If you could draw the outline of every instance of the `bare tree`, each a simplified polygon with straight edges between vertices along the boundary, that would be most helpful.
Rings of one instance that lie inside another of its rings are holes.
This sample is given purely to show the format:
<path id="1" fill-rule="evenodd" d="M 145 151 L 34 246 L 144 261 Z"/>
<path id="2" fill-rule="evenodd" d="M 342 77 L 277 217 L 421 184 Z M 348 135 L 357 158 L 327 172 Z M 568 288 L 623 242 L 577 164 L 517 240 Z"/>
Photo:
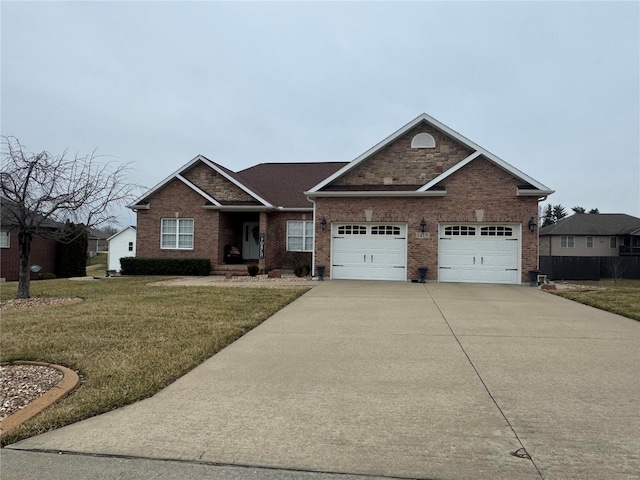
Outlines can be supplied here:
<path id="1" fill-rule="evenodd" d="M 608 257 L 605 261 L 605 267 L 610 276 L 614 279 L 614 284 L 617 284 L 617 280 L 623 277 L 625 273 L 625 264 L 623 258 L 618 256 Z"/>
<path id="2" fill-rule="evenodd" d="M 39 153 L 28 152 L 16 137 L 2 137 L 2 167 L 0 171 L 0 194 L 8 201 L 3 203 L 3 223 L 18 230 L 20 265 L 17 298 L 30 298 L 30 257 L 31 243 L 34 235 L 57 240 L 62 238 L 64 223 L 68 221 L 90 228 L 109 223 L 116 223 L 114 209 L 132 199 L 136 186 L 125 182 L 128 164 L 117 165 L 112 162 L 101 162 L 93 151 L 90 155 L 69 157 L 66 152 L 56 156 L 46 151 Z"/>

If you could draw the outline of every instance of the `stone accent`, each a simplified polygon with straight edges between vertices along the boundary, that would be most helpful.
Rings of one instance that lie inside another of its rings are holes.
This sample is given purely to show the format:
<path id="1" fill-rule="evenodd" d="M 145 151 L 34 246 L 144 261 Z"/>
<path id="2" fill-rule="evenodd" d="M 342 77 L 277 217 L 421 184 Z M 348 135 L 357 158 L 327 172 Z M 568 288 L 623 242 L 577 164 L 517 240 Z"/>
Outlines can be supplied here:
<path id="1" fill-rule="evenodd" d="M 417 267 L 428 266 L 427 280 L 438 280 L 438 227 L 440 223 L 455 222 L 477 223 L 476 210 L 484 210 L 483 222 L 522 224 L 521 244 L 522 248 L 522 283 L 528 282 L 528 271 L 537 269 L 537 235 L 528 233 L 527 224 L 531 217 L 537 218 L 537 197 L 516 197 L 516 186 L 522 182 L 486 159 L 479 158 L 444 180 L 447 193 L 445 197 L 420 197 L 396 198 L 366 197 L 343 198 L 317 197 L 316 202 L 316 218 L 325 217 L 328 223 L 326 231 L 322 231 L 318 221 L 315 226 L 316 265 L 326 265 L 325 277 L 330 277 L 331 222 L 365 222 L 365 210 L 373 210 L 371 222 L 395 222 L 408 224 L 407 254 L 408 279 L 417 278 Z M 426 219 L 428 238 L 416 238 L 422 218 Z"/>
<path id="2" fill-rule="evenodd" d="M 331 185 L 411 185 L 417 188 L 429 182 L 474 152 L 465 146 L 425 123 L 418 125 L 341 177 L 335 180 Z M 420 149 L 411 148 L 411 141 L 415 135 L 422 132 L 429 133 L 435 138 L 436 148 Z"/>
<path id="3" fill-rule="evenodd" d="M 227 203 L 253 201 L 257 202 L 255 199 L 204 163 L 198 162 L 188 170 L 182 173 L 182 176 L 194 184 L 222 204 Z"/>

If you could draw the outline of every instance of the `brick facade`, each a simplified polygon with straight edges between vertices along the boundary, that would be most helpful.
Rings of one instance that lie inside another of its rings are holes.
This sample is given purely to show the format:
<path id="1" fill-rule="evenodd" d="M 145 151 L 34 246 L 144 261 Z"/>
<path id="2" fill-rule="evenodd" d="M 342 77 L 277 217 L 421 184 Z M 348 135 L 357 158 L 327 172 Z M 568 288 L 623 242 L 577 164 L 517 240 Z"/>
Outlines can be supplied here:
<path id="1" fill-rule="evenodd" d="M 255 202 L 255 199 L 231 182 L 219 174 L 203 163 L 199 162 L 181 175 L 185 178 L 196 185 L 202 190 L 221 203 L 248 202 Z"/>
<path id="2" fill-rule="evenodd" d="M 18 233 L 16 229 L 10 231 L 9 248 L 0 248 L 0 278 L 4 278 L 7 281 L 17 281 L 19 276 L 20 260 L 18 244 Z M 41 273 L 53 273 L 55 265 L 56 241 L 44 238 L 40 236 L 34 235 L 32 241 L 30 259 L 31 265 L 40 265 L 42 268 Z"/>
<path id="3" fill-rule="evenodd" d="M 331 231 L 328 225 L 334 222 L 365 222 L 365 210 L 373 210 L 372 222 L 390 222 L 406 223 L 408 227 L 407 252 L 408 279 L 417 278 L 417 267 L 422 266 L 430 267 L 426 278 L 437 281 L 438 251 L 438 227 L 441 223 L 456 222 L 477 223 L 476 210 L 484 210 L 483 222 L 522 224 L 522 282 L 528 281 L 528 271 L 537 268 L 537 236 L 528 233 L 527 224 L 531 217 L 537 218 L 537 197 L 516 197 L 516 186 L 523 182 L 485 159 L 477 159 L 443 181 L 447 194 L 443 197 L 386 197 L 361 197 L 337 198 L 317 197 L 316 202 L 316 219 L 324 217 L 328 223 L 326 231 L 322 232 L 318 219 L 316 223 L 315 248 L 316 252 L 315 265 L 326 265 L 325 276 L 330 277 Z M 429 238 L 416 238 L 422 218 L 426 219 Z"/>

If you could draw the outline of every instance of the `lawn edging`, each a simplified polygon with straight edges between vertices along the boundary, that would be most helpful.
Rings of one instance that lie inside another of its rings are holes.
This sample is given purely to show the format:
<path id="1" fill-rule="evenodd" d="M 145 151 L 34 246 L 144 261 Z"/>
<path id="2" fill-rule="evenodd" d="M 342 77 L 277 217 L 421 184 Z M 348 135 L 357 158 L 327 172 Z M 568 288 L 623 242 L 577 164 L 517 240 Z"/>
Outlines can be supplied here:
<path id="1" fill-rule="evenodd" d="M 0 436 L 3 436 L 18 427 L 23 423 L 37 415 L 47 408 L 65 397 L 79 387 L 80 383 L 80 379 L 76 372 L 64 366 L 44 362 L 30 361 L 12 361 L 10 362 L 3 362 L 2 365 L 27 365 L 42 366 L 56 369 L 63 374 L 63 379 L 42 395 L 31 402 L 23 408 L 12 414 L 0 422 Z"/>

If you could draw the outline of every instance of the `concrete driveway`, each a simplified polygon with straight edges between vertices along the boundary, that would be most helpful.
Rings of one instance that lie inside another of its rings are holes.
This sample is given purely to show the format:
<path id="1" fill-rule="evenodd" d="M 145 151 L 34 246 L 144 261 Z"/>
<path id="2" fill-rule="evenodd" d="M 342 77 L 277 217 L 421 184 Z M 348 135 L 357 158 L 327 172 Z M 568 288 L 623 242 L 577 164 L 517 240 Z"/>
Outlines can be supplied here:
<path id="1" fill-rule="evenodd" d="M 634 479 L 639 471 L 640 323 L 565 300 L 529 287 L 481 285 L 327 281 L 322 283 L 226 349 L 148 400 L 12 445 L 24 458 L 28 451 L 71 452 L 119 458 L 168 459 L 196 464 L 278 468 L 297 472 L 325 472 L 413 478 L 464 479 L 567 479 L 571 478 Z"/>

